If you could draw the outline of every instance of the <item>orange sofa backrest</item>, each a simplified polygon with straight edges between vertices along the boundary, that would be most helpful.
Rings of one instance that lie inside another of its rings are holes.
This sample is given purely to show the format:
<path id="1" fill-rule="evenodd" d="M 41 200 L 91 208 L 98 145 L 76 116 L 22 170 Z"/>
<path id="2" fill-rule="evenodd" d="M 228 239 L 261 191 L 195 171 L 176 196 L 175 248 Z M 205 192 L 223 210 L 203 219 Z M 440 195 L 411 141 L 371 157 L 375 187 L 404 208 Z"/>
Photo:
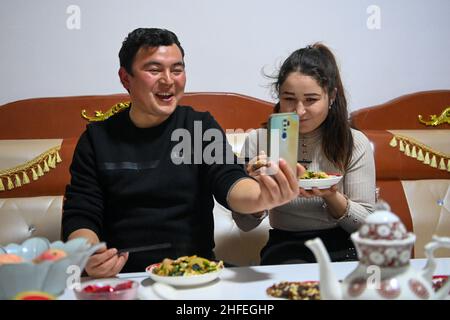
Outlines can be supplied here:
<path id="1" fill-rule="evenodd" d="M 81 117 L 81 112 L 84 108 L 89 116 L 93 116 L 96 110 L 105 112 L 117 103 L 129 101 L 128 93 L 108 95 L 60 97 L 28 99 L 9 103 L 0 107 L 0 139 L 33 139 L 66 138 L 78 137 L 84 130 L 88 121 Z M 243 95 L 232 93 L 186 93 L 180 102 L 181 105 L 189 105 L 200 111 L 209 111 L 224 129 L 240 129 L 247 130 L 251 128 L 259 128 L 262 123 L 266 122 L 273 109 L 273 105 L 266 101 Z"/>
<path id="2" fill-rule="evenodd" d="M 412 129 L 450 129 L 450 123 L 445 123 L 439 126 L 427 126 L 418 120 L 420 114 L 423 121 L 430 121 L 430 115 L 440 116 L 445 109 L 450 107 L 450 90 L 436 90 L 429 91 L 417 92 L 401 96 L 397 98 L 382 104 L 357 110 L 351 114 L 351 121 L 353 126 L 361 130 Z M 448 115 L 450 118 L 450 110 Z"/>

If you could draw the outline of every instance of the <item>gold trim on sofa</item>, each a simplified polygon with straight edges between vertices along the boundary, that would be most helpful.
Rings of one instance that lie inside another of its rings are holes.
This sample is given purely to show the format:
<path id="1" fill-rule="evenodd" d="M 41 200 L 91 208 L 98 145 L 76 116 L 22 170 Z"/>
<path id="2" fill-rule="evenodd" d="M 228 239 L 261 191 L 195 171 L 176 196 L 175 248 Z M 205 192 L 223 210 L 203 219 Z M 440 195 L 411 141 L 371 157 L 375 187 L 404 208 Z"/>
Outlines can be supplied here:
<path id="1" fill-rule="evenodd" d="M 61 146 L 56 146 L 42 153 L 31 160 L 17 166 L 10 168 L 0 170 L 0 191 L 10 190 L 30 183 L 30 179 L 28 174 L 31 174 L 32 180 L 36 181 L 51 169 L 56 168 L 57 163 L 62 162 L 59 152 Z"/>
<path id="2" fill-rule="evenodd" d="M 403 132 L 407 133 L 409 131 L 403 130 L 388 130 L 394 135 L 389 143 L 391 147 L 398 147 L 400 151 L 404 153 L 405 155 L 416 159 L 431 167 L 450 172 L 450 155 L 441 150 L 439 151 L 432 147 L 428 145 L 418 141 L 418 140 L 408 135 L 398 133 L 397 131 Z M 444 140 L 450 137 L 448 134 L 444 134 Z M 439 136 L 437 133 L 435 136 Z M 440 146 L 442 147 L 442 143 Z"/>
<path id="3" fill-rule="evenodd" d="M 450 124 L 450 107 L 447 107 L 439 116 L 433 115 L 430 116 L 430 121 L 426 121 L 422 119 L 422 115 L 418 115 L 419 122 L 420 122 L 426 125 L 427 126 L 437 126 L 441 124 L 447 123 Z"/>
<path id="4" fill-rule="evenodd" d="M 100 111 L 95 111 L 95 115 L 93 116 L 89 116 L 86 114 L 86 110 L 84 108 L 81 112 L 82 117 L 90 122 L 102 121 L 107 119 L 113 115 L 120 112 L 129 107 L 131 103 L 129 102 L 121 102 L 114 105 L 108 110 L 106 112 Z"/>

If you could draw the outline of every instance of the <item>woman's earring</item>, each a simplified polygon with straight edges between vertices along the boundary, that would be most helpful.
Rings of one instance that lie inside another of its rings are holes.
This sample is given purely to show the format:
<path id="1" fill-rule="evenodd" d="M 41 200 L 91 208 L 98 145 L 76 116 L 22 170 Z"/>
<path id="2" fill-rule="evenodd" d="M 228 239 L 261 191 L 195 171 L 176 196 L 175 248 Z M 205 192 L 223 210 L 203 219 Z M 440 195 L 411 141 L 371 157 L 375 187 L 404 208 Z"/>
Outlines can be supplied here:
<path id="1" fill-rule="evenodd" d="M 335 101 L 331 101 L 330 106 L 329 104 L 329 109 L 331 109 L 334 102 Z"/>

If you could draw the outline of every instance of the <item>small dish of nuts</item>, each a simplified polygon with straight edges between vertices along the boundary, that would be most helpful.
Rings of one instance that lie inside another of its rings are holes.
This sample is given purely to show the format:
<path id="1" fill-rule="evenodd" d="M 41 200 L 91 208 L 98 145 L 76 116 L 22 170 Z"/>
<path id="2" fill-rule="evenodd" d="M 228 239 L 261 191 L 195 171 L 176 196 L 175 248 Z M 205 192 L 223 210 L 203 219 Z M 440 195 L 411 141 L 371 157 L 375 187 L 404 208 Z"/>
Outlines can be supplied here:
<path id="1" fill-rule="evenodd" d="M 293 282 L 283 281 L 268 288 L 266 291 L 268 295 L 278 298 L 283 298 L 293 300 L 320 300 L 319 281 L 309 281 Z"/>

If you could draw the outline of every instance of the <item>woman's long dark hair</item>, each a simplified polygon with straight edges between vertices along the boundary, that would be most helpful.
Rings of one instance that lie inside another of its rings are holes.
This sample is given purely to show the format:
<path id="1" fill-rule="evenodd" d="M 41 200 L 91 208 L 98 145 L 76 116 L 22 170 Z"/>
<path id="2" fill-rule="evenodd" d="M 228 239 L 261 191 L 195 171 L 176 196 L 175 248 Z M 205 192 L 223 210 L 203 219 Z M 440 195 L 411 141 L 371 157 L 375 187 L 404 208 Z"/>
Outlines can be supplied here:
<path id="1" fill-rule="evenodd" d="M 322 132 L 322 149 L 327 159 L 343 171 L 347 168 L 351 158 L 353 147 L 353 140 L 348 119 L 347 103 L 338 67 L 334 56 L 328 47 L 317 42 L 316 44 L 294 51 L 283 63 L 273 85 L 275 90 L 279 94 L 281 86 L 292 72 L 299 72 L 304 75 L 310 76 L 315 79 L 322 89 L 326 91 L 330 100 L 333 98 L 336 89 L 336 96 L 326 118 L 321 126 Z M 279 102 L 275 105 L 274 112 L 279 112 L 280 106 Z"/>

